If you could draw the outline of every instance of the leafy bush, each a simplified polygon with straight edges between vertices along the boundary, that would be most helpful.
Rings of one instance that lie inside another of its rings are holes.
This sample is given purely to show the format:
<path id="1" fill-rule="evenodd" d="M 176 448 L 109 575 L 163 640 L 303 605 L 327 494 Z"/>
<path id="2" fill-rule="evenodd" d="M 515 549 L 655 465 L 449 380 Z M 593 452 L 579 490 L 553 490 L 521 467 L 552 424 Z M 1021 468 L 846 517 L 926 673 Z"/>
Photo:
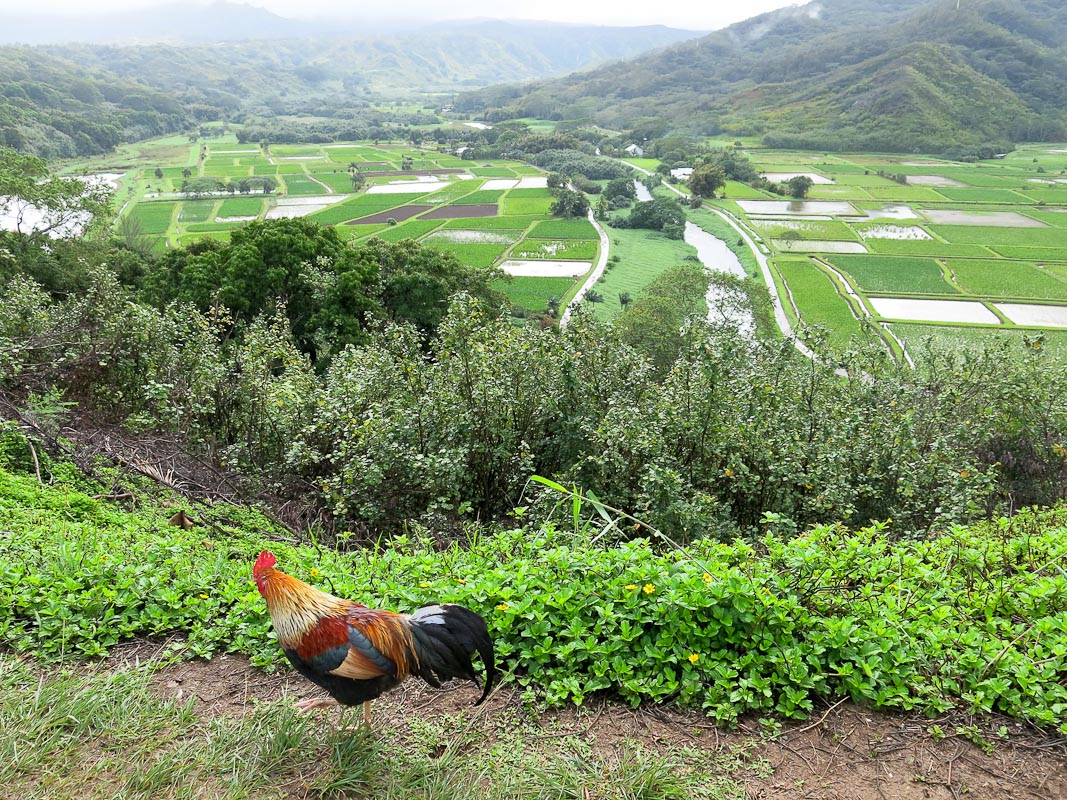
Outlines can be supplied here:
<path id="1" fill-rule="evenodd" d="M 644 539 L 604 546 L 571 522 L 498 531 L 441 551 L 432 536 L 397 537 L 389 549 L 343 554 L 317 547 L 267 542 L 265 521 L 239 508 L 193 510 L 193 516 L 224 514 L 233 529 L 215 533 L 166 527 L 164 510 L 129 513 L 82 493 L 0 470 L 0 503 L 10 535 L 0 542 L 0 642 L 41 657 L 100 656 L 127 637 L 184 634 L 189 656 L 240 650 L 261 666 L 283 663 L 263 604 L 250 579 L 250 564 L 261 546 L 271 545 L 285 570 L 337 594 L 375 606 L 405 610 L 440 601 L 463 603 L 487 617 L 502 667 L 548 703 L 581 702 L 594 693 L 609 692 L 631 703 L 672 702 L 701 709 L 723 723 L 751 711 L 800 718 L 812 712 L 816 699 L 842 695 L 872 707 L 939 713 L 951 709 L 998 711 L 1067 732 L 1067 690 L 1059 680 L 1067 669 L 1067 579 L 1056 566 L 1067 556 L 1067 510 L 1020 515 L 971 528 L 954 528 L 922 540 L 894 541 L 883 524 L 853 533 L 839 526 L 821 527 L 794 539 L 768 534 L 753 545 L 702 540 L 685 549 L 658 550 Z"/>

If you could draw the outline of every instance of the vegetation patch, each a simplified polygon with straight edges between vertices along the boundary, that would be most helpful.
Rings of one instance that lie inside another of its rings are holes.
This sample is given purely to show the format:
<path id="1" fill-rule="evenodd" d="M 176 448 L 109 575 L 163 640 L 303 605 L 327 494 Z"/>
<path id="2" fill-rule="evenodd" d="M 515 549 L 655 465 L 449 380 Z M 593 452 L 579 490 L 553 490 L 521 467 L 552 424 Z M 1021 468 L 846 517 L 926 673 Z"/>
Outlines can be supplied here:
<path id="1" fill-rule="evenodd" d="M 852 337 L 860 337 L 863 332 L 860 322 L 853 312 L 848 302 L 837 289 L 833 279 L 809 261 L 803 260 L 775 260 L 775 267 L 788 288 L 789 298 L 795 306 L 798 320 L 802 325 L 821 328 L 832 348 L 842 351 L 852 345 Z"/>
<path id="2" fill-rule="evenodd" d="M 596 257 L 598 246 L 596 241 L 582 240 L 552 240 L 527 238 L 514 248 L 511 254 L 513 258 L 528 259 L 573 259 L 590 260 Z"/>
<path id="3" fill-rule="evenodd" d="M 833 255 L 828 258 L 835 266 L 850 274 L 864 291 L 936 294 L 955 294 L 956 290 L 945 281 L 939 265 L 933 259 L 863 255 Z"/>
<path id="4" fill-rule="evenodd" d="M 539 277 L 515 277 L 508 281 L 494 282 L 493 287 L 505 293 L 512 304 L 533 311 L 546 311 L 554 298 L 558 309 L 559 303 L 575 284 L 573 278 Z"/>
<path id="5" fill-rule="evenodd" d="M 536 237 L 542 239 L 583 239 L 598 240 L 599 236 L 592 224 L 587 219 L 551 219 L 547 220 L 541 219 L 533 232 Z"/>
<path id="6" fill-rule="evenodd" d="M 1031 297 L 1041 299 L 1052 299 L 1063 298 L 1067 292 L 1067 284 L 1046 272 L 1039 270 L 1031 263 L 1002 260 L 968 260 L 952 259 L 947 262 L 957 283 L 965 289 L 979 295 L 1006 297 Z"/>

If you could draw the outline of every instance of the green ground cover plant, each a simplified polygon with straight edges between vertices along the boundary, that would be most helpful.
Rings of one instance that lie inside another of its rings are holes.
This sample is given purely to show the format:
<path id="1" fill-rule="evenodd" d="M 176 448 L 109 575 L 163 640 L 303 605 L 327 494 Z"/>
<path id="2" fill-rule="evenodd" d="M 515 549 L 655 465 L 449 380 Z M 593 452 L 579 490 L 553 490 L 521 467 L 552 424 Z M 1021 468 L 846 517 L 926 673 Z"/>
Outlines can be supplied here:
<path id="1" fill-rule="evenodd" d="M 919 293 L 927 294 L 957 294 L 956 290 L 945 281 L 939 266 L 933 259 L 863 255 L 840 255 L 834 254 L 826 257 L 834 266 L 850 274 L 863 290 L 873 292 Z"/>
<path id="2" fill-rule="evenodd" d="M 428 534 L 397 538 L 388 549 L 347 552 L 270 541 L 271 524 L 247 510 L 225 508 L 226 532 L 184 531 L 164 524 L 169 512 L 157 505 L 129 512 L 63 482 L 53 486 L 0 470 L 0 501 L 11 536 L 0 542 L 0 589 L 6 600 L 0 616 L 0 640 L 13 650 L 45 658 L 101 656 L 127 637 L 181 633 L 189 656 L 241 651 L 266 668 L 283 663 L 249 570 L 255 552 L 269 544 L 288 572 L 376 607 L 409 608 L 440 601 L 460 602 L 486 615 L 504 668 L 514 681 L 553 706 L 607 691 L 630 703 L 673 701 L 730 724 L 747 711 L 804 718 L 818 699 L 844 695 L 877 709 L 996 711 L 1067 732 L 1067 689 L 1058 680 L 1067 667 L 1067 577 L 1054 568 L 1067 557 L 1067 511 L 1029 512 L 971 527 L 940 530 L 925 539 L 895 539 L 889 522 L 853 532 L 839 526 L 820 527 L 798 536 L 767 535 L 751 543 L 693 542 L 683 550 L 645 539 L 611 543 L 567 519 L 487 534 L 443 551 Z"/>
<path id="3" fill-rule="evenodd" d="M 914 186 L 889 186 L 887 187 L 872 187 L 867 190 L 871 197 L 878 200 L 916 202 L 944 202 L 945 198 L 939 192 L 929 188 Z"/>
<path id="4" fill-rule="evenodd" d="M 956 282 L 963 288 L 976 294 L 998 297 L 1020 297 L 1040 299 L 1051 299 L 1064 298 L 1067 293 L 1067 284 L 1030 263 L 1002 260 L 967 260 L 951 259 L 946 262 L 954 275 Z"/>
<path id="5" fill-rule="evenodd" d="M 316 171 L 311 173 L 311 177 L 327 185 L 337 193 L 344 194 L 353 192 L 351 178 L 347 172 L 339 171 Z M 325 192 L 320 190 L 320 194 Z"/>
<path id="6" fill-rule="evenodd" d="M 1035 332 L 1008 328 L 1002 328 L 994 331 L 977 327 L 894 322 L 889 326 L 900 340 L 906 341 L 912 353 L 920 351 L 925 341 L 930 341 L 936 346 L 951 348 L 983 346 L 995 341 L 1008 341 L 1031 348 L 1035 339 Z M 1041 348 L 1052 362 L 1060 364 L 1067 363 L 1067 331 L 1047 330 L 1040 334 Z"/>
<path id="7" fill-rule="evenodd" d="M 1031 202 L 1029 198 L 1008 189 L 996 189 L 992 188 L 974 189 L 951 187 L 938 188 L 938 192 L 953 201 L 973 203 L 987 203 L 1011 205 L 1016 204 L 1027 204 Z"/>
<path id="8" fill-rule="evenodd" d="M 389 241 L 399 241 L 405 239 L 418 239 L 440 227 L 442 222 L 434 220 L 426 220 L 412 219 L 395 226 L 389 226 L 378 234 L 380 238 Z"/>
<path id="9" fill-rule="evenodd" d="M 491 190 L 477 190 L 458 197 L 454 202 L 458 204 L 468 205 L 475 204 L 498 204 L 504 195 L 504 192 Z"/>

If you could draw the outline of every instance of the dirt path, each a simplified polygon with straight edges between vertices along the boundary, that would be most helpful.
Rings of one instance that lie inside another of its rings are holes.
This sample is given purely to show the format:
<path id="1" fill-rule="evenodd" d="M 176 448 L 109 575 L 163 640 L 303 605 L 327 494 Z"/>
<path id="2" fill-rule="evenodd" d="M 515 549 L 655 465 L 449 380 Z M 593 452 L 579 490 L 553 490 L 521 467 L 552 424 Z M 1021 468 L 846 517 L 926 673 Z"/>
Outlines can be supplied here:
<path id="1" fill-rule="evenodd" d="M 754 720 L 745 720 L 737 731 L 723 732 L 700 715 L 655 707 L 637 710 L 598 700 L 584 706 L 543 712 L 533 722 L 549 737 L 574 734 L 598 753 L 635 741 L 650 749 L 696 748 L 710 755 L 743 753 L 749 769 L 734 777 L 744 783 L 747 799 L 815 800 L 1000 800 L 1004 798 L 1067 799 L 1067 742 L 1006 719 L 957 717 L 936 719 L 875 713 L 843 701 L 819 711 L 810 721 L 788 725 L 772 736 Z M 160 695 L 186 701 L 195 697 L 195 713 L 203 719 L 249 713 L 254 703 L 290 696 L 295 700 L 319 694 L 317 689 L 288 670 L 270 676 L 250 666 L 244 657 L 230 655 L 207 661 L 186 662 L 160 669 L 153 680 Z M 450 719 L 476 699 L 477 691 L 470 686 L 438 691 L 413 680 L 374 703 L 374 728 L 405 730 L 415 719 Z M 468 720 L 491 735 L 498 718 L 513 713 L 529 714 L 519 694 L 506 687 L 498 690 Z M 152 659 L 152 645 L 142 645 L 142 651 L 130 647 L 110 661 L 117 666 Z"/>

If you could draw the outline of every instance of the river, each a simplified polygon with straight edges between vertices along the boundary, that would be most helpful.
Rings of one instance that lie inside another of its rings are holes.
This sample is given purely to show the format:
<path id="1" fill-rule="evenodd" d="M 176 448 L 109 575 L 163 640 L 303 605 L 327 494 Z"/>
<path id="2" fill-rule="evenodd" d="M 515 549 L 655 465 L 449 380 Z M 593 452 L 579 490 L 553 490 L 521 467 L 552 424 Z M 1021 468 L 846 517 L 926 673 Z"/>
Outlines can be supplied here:
<path id="1" fill-rule="evenodd" d="M 755 340 L 755 323 L 747 297 L 740 289 L 711 285 L 707 294 L 708 322 L 713 325 L 727 325 L 749 340 Z M 725 272 L 741 278 L 747 277 L 744 269 L 737 257 L 725 242 L 687 220 L 684 232 L 684 241 L 696 249 L 698 258 L 707 272 Z M 635 181 L 638 201 L 645 202 L 653 200 L 653 196 L 640 181 Z"/>

